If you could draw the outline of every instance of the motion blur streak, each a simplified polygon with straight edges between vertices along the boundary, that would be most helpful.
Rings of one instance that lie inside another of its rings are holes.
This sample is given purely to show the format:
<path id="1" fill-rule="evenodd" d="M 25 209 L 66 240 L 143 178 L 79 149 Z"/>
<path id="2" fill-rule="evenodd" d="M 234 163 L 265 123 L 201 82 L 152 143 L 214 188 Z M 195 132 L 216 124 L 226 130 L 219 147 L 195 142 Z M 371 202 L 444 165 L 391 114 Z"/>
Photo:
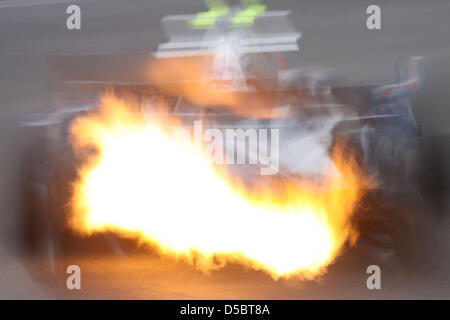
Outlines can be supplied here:
<path id="1" fill-rule="evenodd" d="M 362 194 L 366 179 L 361 176 L 354 160 L 349 156 L 344 157 L 342 147 L 334 148 L 333 159 L 340 173 L 331 174 L 322 182 L 313 182 L 300 179 L 286 181 L 280 179 L 260 182 L 257 188 L 249 188 L 229 176 L 223 168 L 217 168 L 209 161 L 205 152 L 196 148 L 189 139 L 173 139 L 167 128 L 178 124 L 171 116 L 146 118 L 135 114 L 136 104 L 131 101 L 120 99 L 112 94 L 102 96 L 99 112 L 79 117 L 71 127 L 74 148 L 80 152 L 94 148 L 98 151 L 95 155 L 86 156 L 87 160 L 79 172 L 79 177 L 74 186 L 73 211 L 69 225 L 84 235 L 108 231 L 154 245 L 165 255 L 186 260 L 204 272 L 222 267 L 228 262 L 238 263 L 257 270 L 264 270 L 275 279 L 295 276 L 311 279 L 325 272 L 326 268 L 342 250 L 346 243 L 354 244 L 359 235 L 350 222 L 356 205 Z"/>
<path id="2" fill-rule="evenodd" d="M 261 82 L 262 75 L 258 74 L 251 84 L 248 78 L 244 80 L 237 76 L 231 80 L 222 74 L 214 77 L 214 59 L 218 60 L 223 57 L 217 58 L 218 54 L 213 58 L 209 56 L 205 57 L 192 57 L 176 58 L 158 59 L 150 66 L 150 77 L 154 82 L 163 92 L 174 95 L 181 95 L 187 100 L 198 106 L 219 107 L 238 115 L 245 116 L 252 116 L 262 118 L 269 118 L 274 116 L 272 110 L 276 100 L 280 98 L 270 91 L 258 90 L 250 90 L 250 86 L 259 89 Z M 239 89 L 245 92 L 240 94 L 234 90 L 229 89 L 234 86 L 239 86 Z M 238 64 L 239 57 L 229 57 L 224 60 L 235 60 L 234 64 Z M 233 70 L 238 74 L 242 70 Z M 265 61 L 260 61 L 260 68 Z M 223 49 L 220 53 L 224 56 Z M 219 69 L 224 69 L 221 65 Z"/>

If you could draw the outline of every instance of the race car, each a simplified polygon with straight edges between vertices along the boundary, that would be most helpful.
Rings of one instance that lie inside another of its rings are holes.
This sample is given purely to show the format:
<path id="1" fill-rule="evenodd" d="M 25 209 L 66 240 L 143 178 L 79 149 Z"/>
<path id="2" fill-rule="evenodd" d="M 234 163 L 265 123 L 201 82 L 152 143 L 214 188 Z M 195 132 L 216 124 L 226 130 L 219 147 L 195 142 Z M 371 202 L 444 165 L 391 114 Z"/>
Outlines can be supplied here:
<path id="1" fill-rule="evenodd" d="M 408 103 L 409 94 L 420 88 L 422 58 L 414 57 L 406 61 L 403 74 L 390 85 L 351 87 L 338 87 L 331 84 L 332 72 L 326 69 L 306 67 L 293 68 L 287 65 L 287 54 L 297 54 L 301 34 L 289 24 L 288 11 L 267 11 L 262 9 L 228 8 L 221 7 L 208 15 L 192 15 L 170 16 L 163 18 L 162 25 L 170 40 L 160 45 L 155 53 L 117 54 L 54 55 L 49 58 L 56 107 L 49 112 L 24 116 L 20 122 L 27 134 L 34 137 L 23 163 L 24 182 L 23 186 L 24 244 L 30 251 L 46 255 L 54 271 L 58 255 L 73 251 L 106 250 L 118 254 L 137 249 L 128 241 L 110 233 L 87 238 L 74 234 L 67 226 L 67 203 L 72 191 L 71 187 L 83 158 L 71 148 L 69 128 L 75 119 L 85 113 L 96 112 L 98 94 L 113 87 L 117 95 L 132 96 L 136 100 L 149 101 L 164 100 L 169 114 L 180 119 L 180 125 L 189 127 L 195 119 L 202 119 L 204 126 L 211 128 L 275 128 L 280 130 L 279 169 L 276 176 L 288 179 L 296 177 L 320 178 L 323 174 L 323 167 L 333 162 L 330 152 L 337 140 L 345 140 L 349 149 L 356 151 L 358 160 L 368 176 L 376 175 L 376 182 L 365 198 L 354 218 L 361 231 L 361 246 L 372 259 L 409 261 L 413 248 L 409 241 L 414 231 L 414 205 L 402 200 L 418 193 L 417 182 L 414 178 L 416 143 L 419 133 Z M 259 173 L 262 163 L 253 165 L 234 167 L 229 170 L 250 184 L 256 179 L 261 179 Z M 142 103 L 139 115 L 143 117 L 157 113 L 150 104 Z"/>

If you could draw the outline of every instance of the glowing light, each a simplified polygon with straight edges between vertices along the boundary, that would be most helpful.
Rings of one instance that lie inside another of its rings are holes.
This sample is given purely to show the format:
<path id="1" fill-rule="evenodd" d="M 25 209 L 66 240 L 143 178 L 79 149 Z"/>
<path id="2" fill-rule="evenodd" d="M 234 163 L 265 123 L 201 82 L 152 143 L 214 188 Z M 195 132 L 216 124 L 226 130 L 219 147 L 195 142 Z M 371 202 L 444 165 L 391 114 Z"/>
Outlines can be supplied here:
<path id="1" fill-rule="evenodd" d="M 197 268 L 206 271 L 222 266 L 227 262 L 237 262 L 254 269 L 267 271 L 274 279 L 296 275 L 311 278 L 321 274 L 340 252 L 347 241 L 354 242 L 358 235 L 350 223 L 355 205 L 360 198 L 363 182 L 351 157 L 343 157 L 341 148 L 336 148 L 333 158 L 339 171 L 320 184 L 305 180 L 287 181 L 271 179 L 250 190 L 227 175 L 222 168 L 214 167 L 202 151 L 195 148 L 188 140 L 172 140 L 167 125 L 176 125 L 176 121 L 170 117 L 145 119 L 132 113 L 133 102 L 120 100 L 112 95 L 105 95 L 98 113 L 80 117 L 71 128 L 75 148 L 79 150 L 88 146 L 97 148 L 98 153 L 89 157 L 81 170 L 74 188 L 73 213 L 70 222 L 71 227 L 83 234 L 111 231 L 125 237 L 132 237 L 154 245 L 166 255 L 194 261 Z"/>

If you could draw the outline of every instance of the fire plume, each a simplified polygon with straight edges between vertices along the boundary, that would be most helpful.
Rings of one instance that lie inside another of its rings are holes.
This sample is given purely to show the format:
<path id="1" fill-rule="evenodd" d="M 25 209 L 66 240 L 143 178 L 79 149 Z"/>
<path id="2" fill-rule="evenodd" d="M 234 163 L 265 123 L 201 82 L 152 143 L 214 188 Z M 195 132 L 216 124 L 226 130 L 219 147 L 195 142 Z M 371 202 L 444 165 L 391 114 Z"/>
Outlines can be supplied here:
<path id="1" fill-rule="evenodd" d="M 350 222 L 356 206 L 363 192 L 365 182 L 352 156 L 344 156 L 342 147 L 334 148 L 333 157 L 338 172 L 331 171 L 325 181 L 311 181 L 299 178 L 286 180 L 262 179 L 257 188 L 249 188 L 226 173 L 224 168 L 213 165 L 202 150 L 196 149 L 190 141 L 172 138 L 167 127 L 177 125 L 177 121 L 169 116 L 163 118 L 136 116 L 134 102 L 122 100 L 111 94 L 102 97 L 98 112 L 79 117 L 72 125 L 73 146 L 77 150 L 94 147 L 98 152 L 89 156 L 79 171 L 72 200 L 73 213 L 70 220 L 70 226 L 80 233 L 88 235 L 107 231 L 156 246 L 163 255 L 185 259 L 204 271 L 224 266 L 227 262 L 238 263 L 254 269 L 268 272 L 274 279 L 298 276 L 310 279 L 322 274 L 341 252 L 346 243 L 354 243 L 359 235 Z"/>

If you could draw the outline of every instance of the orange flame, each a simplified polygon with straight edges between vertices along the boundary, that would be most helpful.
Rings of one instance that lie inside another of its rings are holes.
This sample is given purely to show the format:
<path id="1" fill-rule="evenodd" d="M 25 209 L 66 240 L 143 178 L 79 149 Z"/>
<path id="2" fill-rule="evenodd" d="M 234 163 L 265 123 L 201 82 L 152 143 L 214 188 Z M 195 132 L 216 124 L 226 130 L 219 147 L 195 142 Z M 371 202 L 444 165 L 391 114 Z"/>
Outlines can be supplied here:
<path id="1" fill-rule="evenodd" d="M 210 107 L 219 107 L 234 113 L 238 115 L 265 118 L 269 118 L 273 116 L 272 111 L 276 100 L 280 98 L 274 91 L 250 90 L 238 93 L 233 91 L 224 90 L 222 80 L 212 77 L 212 57 L 208 56 L 202 57 L 176 58 L 158 59 L 153 62 L 150 67 L 150 79 L 154 81 L 156 86 L 168 94 L 177 96 L 181 96 L 197 106 Z M 244 84 L 258 88 L 258 81 L 254 79 L 251 82 L 248 78 Z"/>
<path id="2" fill-rule="evenodd" d="M 164 255 L 185 259 L 201 270 L 206 271 L 234 262 L 269 273 L 274 279 L 296 276 L 314 278 L 323 273 L 339 254 L 347 242 L 354 243 L 359 235 L 350 223 L 355 207 L 362 194 L 365 183 L 352 156 L 344 157 L 342 147 L 334 148 L 333 160 L 340 172 L 332 171 L 326 181 L 321 183 L 297 179 L 293 181 L 269 178 L 251 190 L 226 174 L 224 170 L 213 166 L 202 150 L 198 150 L 188 141 L 171 139 L 167 125 L 176 125 L 176 120 L 169 117 L 163 119 L 138 117 L 131 111 L 136 110 L 136 102 L 122 100 L 109 94 L 102 97 L 99 112 L 78 118 L 71 127 L 75 150 L 82 150 L 87 147 L 95 147 L 98 153 L 90 156 L 81 169 L 74 187 L 73 212 L 70 221 L 70 227 L 85 235 L 108 231 L 155 245 Z"/>

